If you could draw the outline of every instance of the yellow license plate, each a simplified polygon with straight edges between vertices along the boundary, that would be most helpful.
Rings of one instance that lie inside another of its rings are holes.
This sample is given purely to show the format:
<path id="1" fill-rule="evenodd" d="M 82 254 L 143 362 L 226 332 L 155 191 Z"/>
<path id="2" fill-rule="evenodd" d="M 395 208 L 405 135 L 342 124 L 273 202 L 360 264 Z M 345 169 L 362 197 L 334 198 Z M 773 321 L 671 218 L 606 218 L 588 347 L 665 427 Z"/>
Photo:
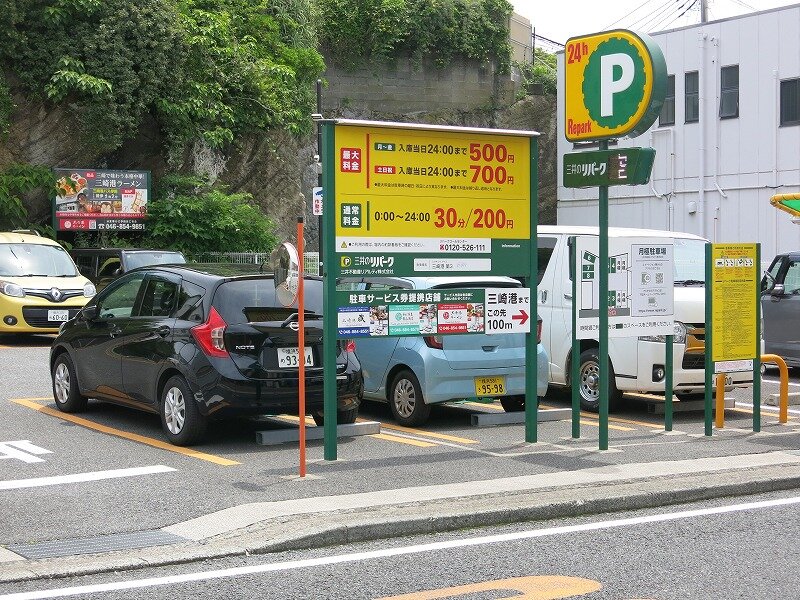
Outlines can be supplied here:
<path id="1" fill-rule="evenodd" d="M 505 376 L 495 376 L 491 377 L 475 377 L 474 380 L 476 396 L 501 396 L 507 394 L 506 381 Z"/>

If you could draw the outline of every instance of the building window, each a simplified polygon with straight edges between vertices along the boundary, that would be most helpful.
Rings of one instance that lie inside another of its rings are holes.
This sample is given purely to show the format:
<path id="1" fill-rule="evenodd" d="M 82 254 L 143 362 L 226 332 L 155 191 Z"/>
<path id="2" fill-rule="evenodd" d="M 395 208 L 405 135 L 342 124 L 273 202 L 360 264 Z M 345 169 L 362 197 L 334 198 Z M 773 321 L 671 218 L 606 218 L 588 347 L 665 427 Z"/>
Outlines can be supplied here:
<path id="1" fill-rule="evenodd" d="M 693 123 L 699 121 L 699 76 L 697 71 L 685 73 L 685 123 Z"/>
<path id="2" fill-rule="evenodd" d="M 674 125 L 675 121 L 675 75 L 669 75 L 667 81 L 667 87 L 664 101 L 659 118 L 659 126 Z"/>
<path id="3" fill-rule="evenodd" d="M 780 81 L 780 126 L 796 125 L 800 125 L 800 78 Z"/>
<path id="4" fill-rule="evenodd" d="M 735 118 L 739 116 L 739 65 L 732 65 L 730 66 L 722 67 L 721 72 L 720 118 Z"/>

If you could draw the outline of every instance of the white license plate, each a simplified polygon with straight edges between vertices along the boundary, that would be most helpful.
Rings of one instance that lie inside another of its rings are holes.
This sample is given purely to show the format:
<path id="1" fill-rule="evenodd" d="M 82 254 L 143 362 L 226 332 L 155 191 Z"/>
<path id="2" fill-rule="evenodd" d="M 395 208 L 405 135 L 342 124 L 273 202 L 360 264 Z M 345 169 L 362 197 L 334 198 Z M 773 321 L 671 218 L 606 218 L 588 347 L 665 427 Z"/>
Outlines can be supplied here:
<path id="1" fill-rule="evenodd" d="M 48 310 L 48 321 L 55 322 L 64 322 L 69 320 L 69 310 Z"/>
<path id="2" fill-rule="evenodd" d="M 277 348 L 278 366 L 282 368 L 290 368 L 299 366 L 299 354 L 297 348 Z M 304 362 L 305 366 L 313 366 L 313 356 L 311 347 L 305 347 L 304 352 L 305 358 Z"/>

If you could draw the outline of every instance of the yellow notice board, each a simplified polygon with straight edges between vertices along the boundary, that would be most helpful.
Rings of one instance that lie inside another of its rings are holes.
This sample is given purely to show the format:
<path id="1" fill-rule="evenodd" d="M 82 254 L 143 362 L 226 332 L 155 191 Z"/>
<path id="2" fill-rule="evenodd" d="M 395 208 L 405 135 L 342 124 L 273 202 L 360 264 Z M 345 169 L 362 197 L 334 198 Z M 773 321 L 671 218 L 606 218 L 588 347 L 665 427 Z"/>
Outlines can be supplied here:
<path id="1" fill-rule="evenodd" d="M 337 125 L 335 142 L 336 238 L 424 238 L 436 241 L 435 248 L 452 245 L 460 251 L 482 251 L 484 244 L 472 241 L 483 239 L 529 240 L 530 236 L 531 184 L 530 137 L 472 132 L 355 125 Z M 337 252 L 344 248 L 339 242 Z"/>
<path id="2" fill-rule="evenodd" d="M 712 306 L 712 361 L 742 360 L 755 358 L 757 343 L 757 293 L 759 285 L 756 244 L 712 244 L 711 284 Z"/>

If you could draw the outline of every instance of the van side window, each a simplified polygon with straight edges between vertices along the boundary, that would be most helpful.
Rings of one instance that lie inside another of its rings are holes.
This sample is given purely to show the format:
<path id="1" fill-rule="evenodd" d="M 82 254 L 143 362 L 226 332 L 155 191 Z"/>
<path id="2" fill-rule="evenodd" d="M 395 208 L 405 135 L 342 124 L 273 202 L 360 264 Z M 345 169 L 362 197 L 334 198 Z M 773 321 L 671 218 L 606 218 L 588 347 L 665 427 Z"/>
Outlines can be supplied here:
<path id="1" fill-rule="evenodd" d="M 538 277 L 537 282 L 541 283 L 546 270 L 555 248 L 557 240 L 557 238 L 538 236 L 537 239 L 538 263 Z"/>
<path id="2" fill-rule="evenodd" d="M 792 261 L 789 265 L 784 278 L 784 294 L 796 294 L 800 293 L 800 262 Z"/>

